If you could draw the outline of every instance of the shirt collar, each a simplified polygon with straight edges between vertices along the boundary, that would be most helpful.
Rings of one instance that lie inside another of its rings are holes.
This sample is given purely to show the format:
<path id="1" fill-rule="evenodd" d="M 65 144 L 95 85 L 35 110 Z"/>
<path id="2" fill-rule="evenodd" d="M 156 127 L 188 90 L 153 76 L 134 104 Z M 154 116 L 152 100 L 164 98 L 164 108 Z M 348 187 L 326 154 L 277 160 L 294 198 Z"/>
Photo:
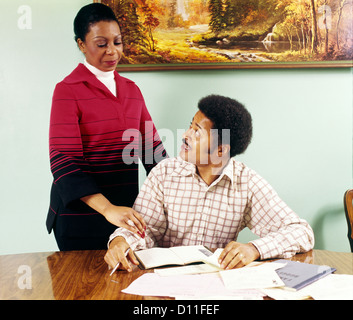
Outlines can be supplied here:
<path id="1" fill-rule="evenodd" d="M 64 78 L 64 82 L 71 84 L 82 82 L 88 82 L 96 86 L 97 86 L 97 84 L 101 83 L 97 78 L 94 73 L 91 72 L 84 64 L 80 63 L 79 63 L 77 67 L 66 77 Z M 118 71 L 113 71 L 114 76 L 115 80 L 119 81 L 122 77 L 116 72 Z"/>
<path id="2" fill-rule="evenodd" d="M 179 156 L 178 155 L 177 160 L 179 165 L 178 165 L 174 171 L 173 170 L 172 176 L 187 176 L 196 174 L 196 166 L 193 164 L 184 160 Z"/>
<path id="3" fill-rule="evenodd" d="M 173 171 L 172 176 L 184 176 L 195 175 L 196 173 L 196 166 L 193 164 L 184 160 L 179 156 L 178 155 L 177 159 L 179 163 L 179 166 Z M 211 185 L 211 186 L 216 184 L 220 182 L 226 175 L 230 180 L 233 188 L 234 190 L 236 186 L 235 175 L 236 169 L 234 168 L 235 166 L 235 161 L 232 157 L 223 169 L 220 175 Z"/>
<path id="4" fill-rule="evenodd" d="M 85 82 L 90 84 L 106 92 L 110 92 L 108 88 L 83 64 L 79 63 L 77 67 L 67 76 L 62 81 L 70 85 Z M 120 76 L 115 69 L 113 72 L 116 83 L 117 90 L 117 100 L 125 92 L 127 92 L 127 83 L 132 83 L 134 82 L 126 78 Z"/>

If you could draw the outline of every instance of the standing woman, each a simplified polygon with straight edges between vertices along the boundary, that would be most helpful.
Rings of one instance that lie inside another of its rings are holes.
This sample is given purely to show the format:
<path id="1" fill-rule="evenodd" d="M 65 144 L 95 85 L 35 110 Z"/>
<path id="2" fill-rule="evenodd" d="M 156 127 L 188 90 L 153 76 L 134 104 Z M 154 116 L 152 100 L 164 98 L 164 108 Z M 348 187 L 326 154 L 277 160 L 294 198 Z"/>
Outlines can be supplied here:
<path id="1" fill-rule="evenodd" d="M 50 205 L 46 223 L 49 234 L 53 229 L 59 250 L 106 249 L 109 236 L 117 227 L 123 227 L 144 237 L 145 224 L 141 216 L 131 208 L 138 193 L 138 154 L 148 173 L 156 163 L 155 159 L 161 160 L 167 156 L 145 104 L 142 94 L 134 82 L 120 76 L 115 70 L 123 52 L 122 38 L 118 22 L 112 10 L 103 4 L 93 3 L 81 8 L 74 21 L 75 39 L 81 52 L 85 55 L 85 62 L 79 65 L 61 82 L 57 84 L 53 96 L 50 123 L 49 140 L 51 169 L 53 176 Z"/>

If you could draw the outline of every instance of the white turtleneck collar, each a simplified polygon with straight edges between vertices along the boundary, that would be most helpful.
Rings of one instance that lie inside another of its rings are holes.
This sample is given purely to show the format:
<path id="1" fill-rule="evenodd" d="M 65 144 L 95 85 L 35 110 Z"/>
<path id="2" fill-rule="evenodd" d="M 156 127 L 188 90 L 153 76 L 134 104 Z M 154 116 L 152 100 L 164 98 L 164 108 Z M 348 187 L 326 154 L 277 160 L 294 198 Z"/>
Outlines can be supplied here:
<path id="1" fill-rule="evenodd" d="M 86 59 L 84 61 L 84 65 L 95 75 L 97 79 L 103 83 L 112 93 L 115 97 L 116 95 L 116 84 L 114 76 L 114 70 L 112 71 L 105 71 L 107 72 L 102 71 L 88 63 Z"/>

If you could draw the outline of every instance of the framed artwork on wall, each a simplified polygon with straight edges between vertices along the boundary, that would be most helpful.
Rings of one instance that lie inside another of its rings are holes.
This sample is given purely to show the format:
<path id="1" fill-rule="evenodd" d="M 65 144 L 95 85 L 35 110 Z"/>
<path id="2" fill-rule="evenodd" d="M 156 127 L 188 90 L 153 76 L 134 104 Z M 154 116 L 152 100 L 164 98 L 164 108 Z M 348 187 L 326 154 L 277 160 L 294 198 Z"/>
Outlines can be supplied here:
<path id="1" fill-rule="evenodd" d="M 112 8 L 118 18 L 123 37 L 124 55 L 118 66 L 118 71 L 177 70 L 248 68 L 312 68 L 353 67 L 353 0 L 93 0 L 107 5 Z"/>

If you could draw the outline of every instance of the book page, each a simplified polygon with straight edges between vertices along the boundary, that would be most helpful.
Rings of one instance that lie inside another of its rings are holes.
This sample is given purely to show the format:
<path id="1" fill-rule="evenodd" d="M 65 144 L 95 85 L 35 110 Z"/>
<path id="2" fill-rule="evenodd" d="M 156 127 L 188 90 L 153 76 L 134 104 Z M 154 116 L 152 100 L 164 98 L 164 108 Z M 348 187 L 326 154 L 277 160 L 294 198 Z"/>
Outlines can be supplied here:
<path id="1" fill-rule="evenodd" d="M 144 266 L 147 269 L 165 265 L 184 265 L 183 261 L 168 248 L 159 248 L 155 247 L 157 248 L 145 249 L 147 250 L 136 251 L 135 254 Z"/>
<path id="2" fill-rule="evenodd" d="M 212 255 L 212 252 L 208 250 L 208 249 L 201 245 L 196 245 L 194 246 L 183 246 L 171 247 L 170 250 L 174 252 L 184 263 L 185 264 L 187 264 L 195 262 L 201 262 L 207 258 L 208 256 Z"/>

